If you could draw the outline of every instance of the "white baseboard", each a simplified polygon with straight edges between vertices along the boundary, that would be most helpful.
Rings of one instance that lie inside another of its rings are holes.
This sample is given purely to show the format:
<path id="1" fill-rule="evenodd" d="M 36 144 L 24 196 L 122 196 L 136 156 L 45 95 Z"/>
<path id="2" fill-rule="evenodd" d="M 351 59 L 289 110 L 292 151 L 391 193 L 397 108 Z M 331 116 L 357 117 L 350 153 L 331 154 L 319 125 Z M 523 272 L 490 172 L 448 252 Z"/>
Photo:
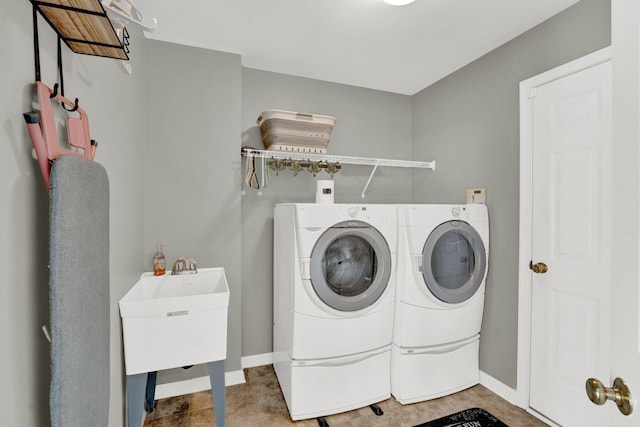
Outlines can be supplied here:
<path id="1" fill-rule="evenodd" d="M 209 376 L 202 376 L 193 379 L 163 384 L 158 384 L 156 388 L 155 399 L 161 399 L 194 393 L 211 389 Z M 244 369 L 273 364 L 273 353 L 265 353 L 256 355 L 241 357 L 241 370 L 225 372 L 225 385 L 230 386 L 245 383 Z M 486 373 L 481 371 L 480 374 L 480 383 L 488 389 L 510 403 L 517 406 L 517 395 L 516 390 L 503 383 Z"/>
<path id="2" fill-rule="evenodd" d="M 245 383 L 245 378 L 244 371 L 241 369 L 239 370 L 227 372 L 225 374 L 225 382 L 226 386 L 231 386 Z"/>
<path id="3" fill-rule="evenodd" d="M 204 391 L 211 389 L 210 378 L 209 376 L 202 376 L 187 380 L 171 382 L 172 383 L 158 384 L 156 387 L 155 398 L 156 400 Z M 225 386 L 230 386 L 244 383 L 245 381 L 244 373 L 241 369 L 236 371 L 225 372 Z"/>
<path id="4" fill-rule="evenodd" d="M 513 405 L 521 408 L 533 416 L 544 422 L 551 427 L 561 427 L 545 417 L 531 408 L 518 404 L 519 402 L 518 395 L 516 390 L 497 380 L 493 377 L 481 371 L 480 374 L 480 384 L 484 386 L 491 391 Z"/>
<path id="5" fill-rule="evenodd" d="M 212 389 L 209 376 L 202 376 L 192 379 L 156 385 L 155 399 L 161 399 L 199 392 Z M 241 357 L 241 370 L 225 372 L 225 385 L 230 386 L 245 383 L 245 379 L 243 369 L 267 365 L 272 364 L 274 354 L 270 353 Z"/>
<path id="6" fill-rule="evenodd" d="M 510 387 L 491 376 L 482 371 L 480 373 L 480 384 L 510 403 L 517 407 L 517 394 L 516 390 Z"/>
<path id="7" fill-rule="evenodd" d="M 256 355 L 241 357 L 241 366 L 243 369 L 247 368 L 251 368 L 260 366 L 269 365 L 273 363 L 273 353 L 265 353 Z"/>
<path id="8" fill-rule="evenodd" d="M 160 384 L 156 384 L 155 398 L 156 400 L 188 394 L 194 393 L 211 389 L 209 376 L 203 376 L 195 378 L 181 381 L 175 381 L 170 383 Z M 225 383 L 226 381 L 226 372 L 225 374 Z"/>
<path id="9" fill-rule="evenodd" d="M 209 376 L 203 376 L 192 379 L 157 385 L 156 389 L 155 398 L 160 399 L 194 393 L 211 389 L 210 380 Z M 265 353 L 263 354 L 241 357 L 241 370 L 225 372 L 225 385 L 229 386 L 246 383 L 243 369 L 261 366 L 268 365 L 273 363 L 273 353 Z M 510 403 L 516 405 L 516 398 L 517 394 L 516 390 L 508 386 L 485 372 L 480 371 L 480 384 Z M 531 413 L 535 416 L 544 421 L 548 421 L 538 413 Z"/>

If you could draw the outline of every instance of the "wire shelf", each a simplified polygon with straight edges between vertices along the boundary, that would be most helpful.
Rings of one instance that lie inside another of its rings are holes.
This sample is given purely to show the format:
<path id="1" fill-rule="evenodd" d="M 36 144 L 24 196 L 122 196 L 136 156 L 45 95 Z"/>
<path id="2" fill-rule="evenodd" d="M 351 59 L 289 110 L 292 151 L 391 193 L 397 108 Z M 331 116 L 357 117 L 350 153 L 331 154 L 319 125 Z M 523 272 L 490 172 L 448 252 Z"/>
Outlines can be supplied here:
<path id="1" fill-rule="evenodd" d="M 345 164 L 392 167 L 413 168 L 418 168 L 435 170 L 435 161 L 415 161 L 374 158 L 334 155 L 288 151 L 279 151 L 263 150 L 248 148 L 242 148 L 242 156 L 251 156 L 259 158 L 267 158 L 316 161 L 335 162 Z"/>
<path id="2" fill-rule="evenodd" d="M 334 163 L 340 165 L 348 164 L 357 165 L 374 166 L 361 194 L 361 198 L 365 198 L 366 192 L 371 181 L 378 167 L 418 168 L 435 170 L 435 161 L 415 161 L 375 158 L 333 155 L 305 152 L 287 151 L 265 150 L 255 149 L 248 147 L 243 147 L 241 151 L 242 156 L 247 158 L 247 172 L 251 172 L 249 166 L 249 158 L 276 159 L 309 162 L 321 162 Z M 243 180 L 242 187 L 242 194 L 245 194 L 245 180 Z M 262 168 L 264 171 L 264 159 Z M 260 189 L 258 195 L 262 194 Z"/>

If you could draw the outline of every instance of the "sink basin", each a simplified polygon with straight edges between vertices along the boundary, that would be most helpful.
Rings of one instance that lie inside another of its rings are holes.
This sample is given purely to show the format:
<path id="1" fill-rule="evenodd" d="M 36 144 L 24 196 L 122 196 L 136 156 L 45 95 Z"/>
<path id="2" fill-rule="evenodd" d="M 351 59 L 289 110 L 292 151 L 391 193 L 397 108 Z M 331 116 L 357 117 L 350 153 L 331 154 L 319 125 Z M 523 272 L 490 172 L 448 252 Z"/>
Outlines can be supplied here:
<path id="1" fill-rule="evenodd" d="M 229 298 L 229 289 L 223 268 L 200 268 L 197 274 L 153 276 L 153 273 L 144 273 L 136 284 L 119 302 L 120 312 L 122 318 L 125 356 L 126 374 L 130 375 L 226 359 L 227 317 Z"/>

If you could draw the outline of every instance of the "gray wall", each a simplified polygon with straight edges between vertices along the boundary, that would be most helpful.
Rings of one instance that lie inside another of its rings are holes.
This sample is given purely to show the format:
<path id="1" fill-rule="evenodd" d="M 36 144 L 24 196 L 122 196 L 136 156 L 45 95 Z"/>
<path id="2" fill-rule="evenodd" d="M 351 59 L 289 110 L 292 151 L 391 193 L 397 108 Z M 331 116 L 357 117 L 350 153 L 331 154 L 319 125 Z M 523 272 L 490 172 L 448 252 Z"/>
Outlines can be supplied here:
<path id="1" fill-rule="evenodd" d="M 226 370 L 240 370 L 241 317 L 240 312 L 241 291 L 240 232 L 240 131 L 241 69 L 239 56 L 167 43 L 147 40 L 146 102 L 146 137 L 144 166 L 144 271 L 152 271 L 152 260 L 158 243 L 163 243 L 169 270 L 177 258 L 183 255 L 196 258 L 199 267 L 224 267 L 230 289 L 230 301 L 228 321 L 228 346 Z M 208 375 L 205 364 L 187 371 L 176 370 L 159 372 L 158 383 Z"/>
<path id="2" fill-rule="evenodd" d="M 228 371 L 240 368 L 239 357 L 271 352 L 271 241 L 273 204 L 280 202 L 309 202 L 314 200 L 315 182 L 307 171 L 295 178 L 287 171 L 274 178 L 261 197 L 251 190 L 241 200 L 239 145 L 262 146 L 255 120 L 260 112 L 271 107 L 335 115 L 338 120 L 329 148 L 332 154 L 438 161 L 437 171 L 378 170 L 364 201 L 359 198 L 371 168 L 347 165 L 336 177 L 336 201 L 358 203 L 463 202 L 466 187 L 486 186 L 492 222 L 491 261 L 481 359 L 482 369 L 504 383 L 515 386 L 517 297 L 518 81 L 610 44 L 609 0 L 583 0 L 569 10 L 412 97 L 240 68 L 238 56 L 145 41 L 141 34 L 131 31 L 133 76 L 125 75 L 112 60 L 70 54 L 64 47 L 66 93 L 70 97 L 78 96 L 90 119 L 92 137 L 100 142 L 96 158 L 108 171 L 111 188 L 111 379 L 110 426 L 124 426 L 124 372 L 120 323 L 117 303 L 145 270 L 149 270 L 156 243 L 164 243 L 169 264 L 180 254 L 196 256 L 201 266 L 225 266 L 231 289 Z M 48 425 L 49 349 L 39 327 L 48 322 L 48 196 L 32 152 L 21 113 L 32 109 L 33 73 L 31 6 L 28 2 L 0 2 L 0 84 L 4 92 L 0 100 L 0 142 L 6 151 L 0 158 L 1 179 L 0 242 L 0 341 L 6 344 L 0 354 L 0 410 L 7 425 L 38 426 Z M 55 79 L 55 35 L 41 20 L 41 55 L 44 81 L 51 85 Z M 197 209 L 184 209 L 178 205 L 197 205 Z"/>
<path id="3" fill-rule="evenodd" d="M 329 115 L 338 118 L 327 149 L 330 154 L 395 159 L 411 159 L 412 142 L 411 125 L 411 98 L 407 96 L 248 69 L 242 69 L 242 144 L 263 149 L 260 133 L 255 121 L 262 111 L 273 108 Z M 274 204 L 286 202 L 315 202 L 316 183 L 310 172 L 303 171 L 295 178 L 290 171 L 284 171 L 272 178 L 271 183 L 259 197 L 255 190 L 248 190 L 242 200 L 242 270 L 242 311 L 243 315 L 242 354 L 246 356 L 272 352 L 272 241 Z M 411 171 L 392 168 L 380 168 L 372 180 L 365 199 L 359 197 L 371 171 L 371 167 L 346 165 L 335 177 L 335 202 L 340 203 L 409 203 L 411 196 Z M 317 178 L 327 179 L 327 173 L 321 172 Z"/>
<path id="4" fill-rule="evenodd" d="M 0 5 L 0 81 L 0 145 L 5 151 L 0 158 L 0 199 L 2 203 L 0 215 L 0 340 L 2 347 L 0 354 L 0 411 L 3 425 L 37 427 L 49 425 L 49 346 L 39 327 L 48 323 L 48 194 L 32 151 L 22 113 L 32 109 L 34 70 L 32 28 L 32 9 L 29 2 L 2 1 Z M 143 263 L 143 192 L 142 171 L 145 130 L 144 104 L 145 44 L 141 34 L 131 31 L 133 76 L 125 75 L 113 60 L 72 54 L 64 46 L 65 92 L 68 98 L 78 97 L 89 117 L 91 136 L 99 142 L 95 159 L 106 168 L 110 182 L 110 205 L 111 353 L 110 426 L 124 426 L 124 376 L 120 319 L 117 303 L 139 276 Z M 42 80 L 51 87 L 56 79 L 56 37 L 44 21 L 40 20 Z"/>
<path id="5" fill-rule="evenodd" d="M 547 70 L 609 45 L 611 40 L 610 0 L 583 0 L 570 8 L 413 96 L 414 158 L 432 157 L 437 160 L 438 169 L 426 179 L 416 174 L 413 187 L 413 202 L 438 203 L 465 203 L 466 188 L 486 187 L 490 219 L 490 261 L 480 353 L 480 365 L 482 370 L 509 386 L 516 387 L 518 243 L 519 133 L 519 82 Z"/>

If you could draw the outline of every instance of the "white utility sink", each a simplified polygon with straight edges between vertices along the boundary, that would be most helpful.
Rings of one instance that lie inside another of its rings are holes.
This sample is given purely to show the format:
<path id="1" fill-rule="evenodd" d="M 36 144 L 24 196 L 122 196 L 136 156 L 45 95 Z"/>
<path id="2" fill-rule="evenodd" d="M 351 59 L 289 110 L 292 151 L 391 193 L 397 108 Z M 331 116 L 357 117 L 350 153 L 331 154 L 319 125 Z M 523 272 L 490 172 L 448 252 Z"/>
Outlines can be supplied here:
<path id="1" fill-rule="evenodd" d="M 119 304 L 123 327 L 126 373 L 130 375 L 226 359 L 227 325 L 227 317 L 229 298 L 229 289 L 223 268 L 202 268 L 195 274 L 153 276 L 153 273 L 144 273 L 130 291 L 120 300 Z"/>

